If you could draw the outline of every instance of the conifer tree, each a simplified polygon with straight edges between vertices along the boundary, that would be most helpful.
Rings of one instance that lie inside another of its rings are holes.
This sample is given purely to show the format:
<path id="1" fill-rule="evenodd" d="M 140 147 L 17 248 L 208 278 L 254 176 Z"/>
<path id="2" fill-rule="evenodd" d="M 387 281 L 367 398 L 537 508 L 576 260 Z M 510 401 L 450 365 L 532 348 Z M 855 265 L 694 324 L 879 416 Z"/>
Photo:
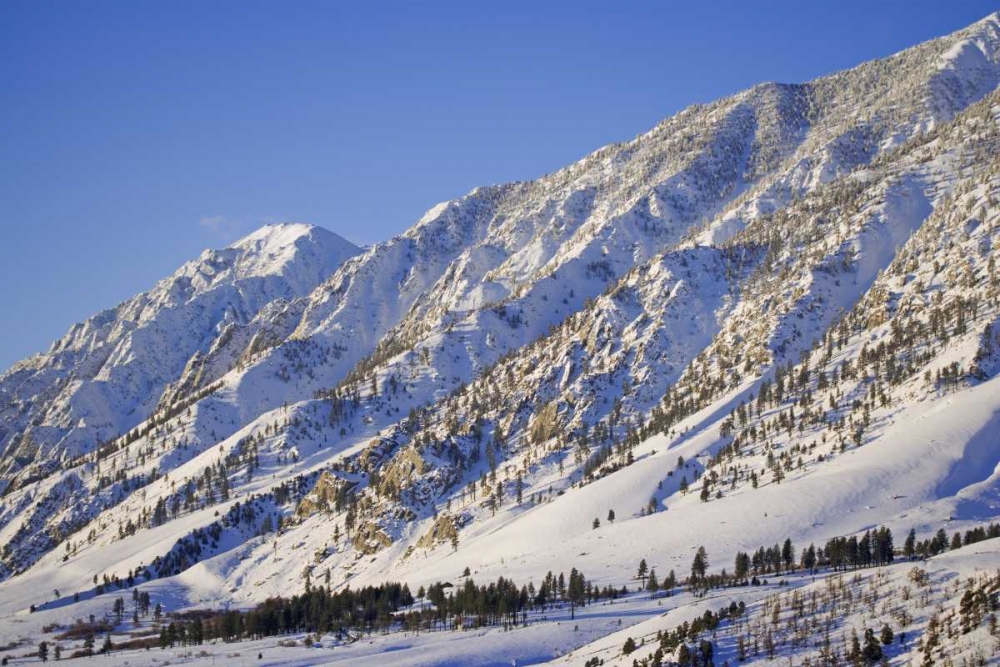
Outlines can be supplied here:
<path id="1" fill-rule="evenodd" d="M 691 572 L 691 578 L 693 582 L 698 582 L 704 579 L 707 569 L 709 565 L 708 560 L 707 553 L 704 546 L 699 546 L 692 563 Z"/>
<path id="2" fill-rule="evenodd" d="M 904 556 L 907 558 L 913 558 L 916 552 L 916 538 L 915 529 L 911 528 L 904 545 Z"/>

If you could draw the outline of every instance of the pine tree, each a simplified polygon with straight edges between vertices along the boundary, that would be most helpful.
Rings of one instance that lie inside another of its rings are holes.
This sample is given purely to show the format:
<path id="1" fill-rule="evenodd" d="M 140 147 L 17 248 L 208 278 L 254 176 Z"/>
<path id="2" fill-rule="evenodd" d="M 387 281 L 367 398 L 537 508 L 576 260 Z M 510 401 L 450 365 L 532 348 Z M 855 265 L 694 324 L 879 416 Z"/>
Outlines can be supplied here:
<path id="1" fill-rule="evenodd" d="M 677 653 L 677 660 L 679 667 L 690 667 L 692 664 L 692 658 L 690 649 L 686 644 L 682 643 L 679 647 Z"/>
<path id="2" fill-rule="evenodd" d="M 673 569 L 671 569 L 668 574 L 661 586 L 662 590 L 666 591 L 666 592 L 669 597 L 671 590 L 675 587 L 677 582 L 675 573 Z"/>
<path id="3" fill-rule="evenodd" d="M 749 573 L 750 565 L 750 559 L 748 554 L 744 552 L 738 552 L 736 556 L 734 570 L 734 577 L 738 582 L 746 579 Z"/>
<path id="4" fill-rule="evenodd" d="M 803 568 L 808 569 L 811 574 L 815 572 L 815 568 L 817 563 L 817 558 L 815 546 L 812 543 L 802 554 L 802 564 Z"/>
<path id="5" fill-rule="evenodd" d="M 961 628 L 962 634 L 967 634 L 974 629 L 975 598 L 971 590 L 966 590 L 963 595 L 960 601 L 959 609 Z"/>
<path id="6" fill-rule="evenodd" d="M 883 653 L 882 648 L 872 629 L 868 628 L 865 633 L 865 645 L 863 651 L 863 655 L 865 662 L 869 665 L 873 665 L 877 663 L 882 659 Z"/>
<path id="7" fill-rule="evenodd" d="M 189 635 L 190 641 L 192 644 L 201 645 L 204 640 L 204 625 L 200 617 L 196 617 L 192 623 Z"/>
<path id="8" fill-rule="evenodd" d="M 586 600 L 586 582 L 582 573 L 573 568 L 570 573 L 569 584 L 567 593 L 571 604 L 571 620 L 575 618 L 575 607 L 583 604 Z"/>
<path id="9" fill-rule="evenodd" d="M 768 629 L 765 634 L 763 642 L 765 651 L 769 660 L 774 658 L 776 647 L 771 629 Z"/>
<path id="10" fill-rule="evenodd" d="M 855 665 L 861 665 L 862 655 L 862 651 L 861 644 L 858 637 L 856 629 L 852 628 L 852 632 L 850 648 L 847 654 L 848 659 Z"/>
<path id="11" fill-rule="evenodd" d="M 939 640 L 939 622 L 937 616 L 933 615 L 928 622 L 925 634 L 923 645 L 924 658 L 922 664 L 923 667 L 931 667 L 934 663 L 933 653 L 937 647 Z"/>
<path id="12" fill-rule="evenodd" d="M 703 545 L 699 547 L 693 560 L 691 570 L 691 578 L 693 582 L 699 582 L 704 578 L 709 565 L 708 560 L 707 553 Z"/>
<path id="13" fill-rule="evenodd" d="M 782 550 L 782 558 L 785 569 L 788 570 L 792 570 L 795 562 L 795 550 L 789 537 L 784 543 Z"/>
<path id="14" fill-rule="evenodd" d="M 915 529 L 911 528 L 904 545 L 904 557 L 912 559 L 916 552 L 916 538 Z"/>

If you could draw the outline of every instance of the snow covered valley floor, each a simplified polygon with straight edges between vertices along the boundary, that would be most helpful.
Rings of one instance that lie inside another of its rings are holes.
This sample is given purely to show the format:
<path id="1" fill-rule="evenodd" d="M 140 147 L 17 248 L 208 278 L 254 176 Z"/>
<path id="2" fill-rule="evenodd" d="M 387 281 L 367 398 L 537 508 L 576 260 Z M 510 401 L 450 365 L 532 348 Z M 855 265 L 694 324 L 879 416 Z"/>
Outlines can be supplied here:
<path id="1" fill-rule="evenodd" d="M 516 625 L 469 629 L 407 630 L 400 624 L 368 633 L 327 634 L 289 633 L 264 639 L 226 642 L 217 639 L 195 644 L 132 650 L 116 648 L 133 637 L 158 637 L 159 622 L 122 623 L 110 633 L 113 649 L 104 655 L 99 640 L 93 657 L 68 658 L 75 651 L 84 650 L 83 640 L 56 639 L 71 627 L 48 628 L 16 646 L 5 646 L 8 664 L 38 663 L 38 643 L 45 640 L 52 660 L 59 645 L 62 661 L 71 664 L 152 665 L 477 665 L 501 667 L 511 665 L 603 665 L 695 664 L 705 659 L 706 644 L 715 665 L 795 660 L 796 664 L 854 662 L 855 637 L 862 653 L 877 650 L 877 658 L 859 658 L 862 662 L 900 664 L 996 664 L 1000 643 L 996 616 L 1000 582 L 1000 538 L 977 542 L 927 559 L 899 560 L 891 565 L 836 572 L 825 569 L 812 573 L 799 570 L 759 577 L 753 584 L 700 590 L 694 595 L 680 587 L 669 593 L 640 591 L 638 579 L 629 580 L 633 592 L 616 600 L 595 602 L 572 609 L 561 602 L 543 611 L 531 611 Z M 35 619 L 20 618 L 13 625 L 32 624 Z M 716 619 L 699 627 L 707 613 Z M 418 599 L 413 608 L 425 607 L 428 603 Z M 877 641 L 873 650 L 868 630 Z"/>

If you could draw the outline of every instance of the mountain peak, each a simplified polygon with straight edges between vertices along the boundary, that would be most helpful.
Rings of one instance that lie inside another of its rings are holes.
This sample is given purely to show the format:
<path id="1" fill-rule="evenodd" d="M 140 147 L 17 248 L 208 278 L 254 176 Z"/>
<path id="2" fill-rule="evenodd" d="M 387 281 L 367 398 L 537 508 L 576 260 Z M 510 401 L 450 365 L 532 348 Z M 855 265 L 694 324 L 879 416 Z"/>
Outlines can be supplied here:
<path id="1" fill-rule="evenodd" d="M 360 252 L 360 248 L 335 233 L 313 224 L 292 222 L 266 224 L 227 247 L 225 251 L 234 251 L 239 254 L 237 261 L 245 272 L 265 274 L 280 273 L 280 268 L 304 252 L 314 254 L 324 273 L 330 271 L 348 257 Z M 206 251 L 211 255 L 214 251 Z"/>
<path id="2" fill-rule="evenodd" d="M 265 224 L 233 243 L 228 247 L 240 248 L 263 241 L 270 243 L 294 240 L 310 233 L 316 226 L 308 223 L 286 222 Z"/>
<path id="3" fill-rule="evenodd" d="M 242 250 L 253 249 L 259 250 L 270 248 L 278 248 L 294 244 L 304 237 L 311 237 L 331 240 L 336 239 L 344 243 L 350 243 L 335 233 L 313 224 L 300 222 L 278 222 L 276 223 L 267 223 L 228 246 L 229 248 Z"/>

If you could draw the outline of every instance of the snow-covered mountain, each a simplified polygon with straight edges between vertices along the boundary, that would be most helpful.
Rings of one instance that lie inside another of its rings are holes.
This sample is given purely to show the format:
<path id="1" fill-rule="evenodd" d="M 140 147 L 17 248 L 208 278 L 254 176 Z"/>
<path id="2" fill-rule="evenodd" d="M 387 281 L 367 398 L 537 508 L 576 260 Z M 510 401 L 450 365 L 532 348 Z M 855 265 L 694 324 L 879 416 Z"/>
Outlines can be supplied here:
<path id="1" fill-rule="evenodd" d="M 308 295 L 359 249 L 331 232 L 307 224 L 269 225 L 222 250 L 207 251 L 158 284 L 154 288 L 74 326 L 45 353 L 20 362 L 0 378 L 0 447 L 4 476 L 12 476 L 31 462 L 68 460 L 94 449 L 98 443 L 128 430 L 152 416 L 159 407 L 166 407 L 225 373 L 236 358 L 219 356 L 219 349 L 261 326 L 258 317 L 271 321 L 293 301 Z"/>
<path id="2" fill-rule="evenodd" d="M 626 637 L 656 640 L 661 659 L 681 661 L 674 640 L 663 640 L 674 625 L 738 599 L 763 635 L 786 637 L 781 651 L 800 662 L 817 646 L 784 635 L 781 605 L 799 604 L 764 588 L 725 592 L 737 553 L 785 541 L 803 547 L 888 526 L 900 542 L 911 528 L 920 535 L 976 530 L 1000 516 L 1000 14 L 961 31 L 805 84 L 765 84 L 708 105 L 697 104 L 633 139 L 531 182 L 482 187 L 455 201 L 438 204 L 401 235 L 363 250 L 317 227 L 289 224 L 266 227 L 222 251 L 208 251 L 153 289 L 72 328 L 48 350 L 0 376 L 0 640 L 42 636 L 77 619 L 108 612 L 119 590 L 141 588 L 171 610 L 245 608 L 322 583 L 332 591 L 403 580 L 415 589 L 437 582 L 503 577 L 540 587 L 546 574 L 577 568 L 599 587 L 632 587 L 639 560 L 686 577 L 694 548 L 704 545 L 718 584 L 702 591 L 697 577 L 663 618 L 649 595 L 624 601 L 635 630 L 601 623 L 594 614 L 580 635 L 563 633 L 542 616 L 533 638 L 481 642 L 482 662 L 556 659 L 557 651 L 574 650 L 564 662 L 629 664 L 654 652 L 621 649 Z M 967 558 L 956 550 L 920 586 L 944 610 L 955 601 L 945 582 L 997 554 Z M 890 616 L 925 646 L 891 654 L 901 661 L 922 651 L 935 630 L 928 613 L 905 610 L 910 622 Z M 356 644 L 305 661 L 361 660 Z M 789 584 L 818 600 L 820 586 L 801 576 Z M 734 660 L 742 625 L 718 643 Z M 857 614 L 845 612 L 836 627 L 864 632 Z M 412 663 L 455 658 L 443 644 Z M 905 587 L 907 570 L 899 566 L 878 578 Z M 947 648 L 953 662 L 989 640 Z M 969 586 L 996 596 L 988 578 Z M 845 583 L 824 604 L 841 604 Z"/>

